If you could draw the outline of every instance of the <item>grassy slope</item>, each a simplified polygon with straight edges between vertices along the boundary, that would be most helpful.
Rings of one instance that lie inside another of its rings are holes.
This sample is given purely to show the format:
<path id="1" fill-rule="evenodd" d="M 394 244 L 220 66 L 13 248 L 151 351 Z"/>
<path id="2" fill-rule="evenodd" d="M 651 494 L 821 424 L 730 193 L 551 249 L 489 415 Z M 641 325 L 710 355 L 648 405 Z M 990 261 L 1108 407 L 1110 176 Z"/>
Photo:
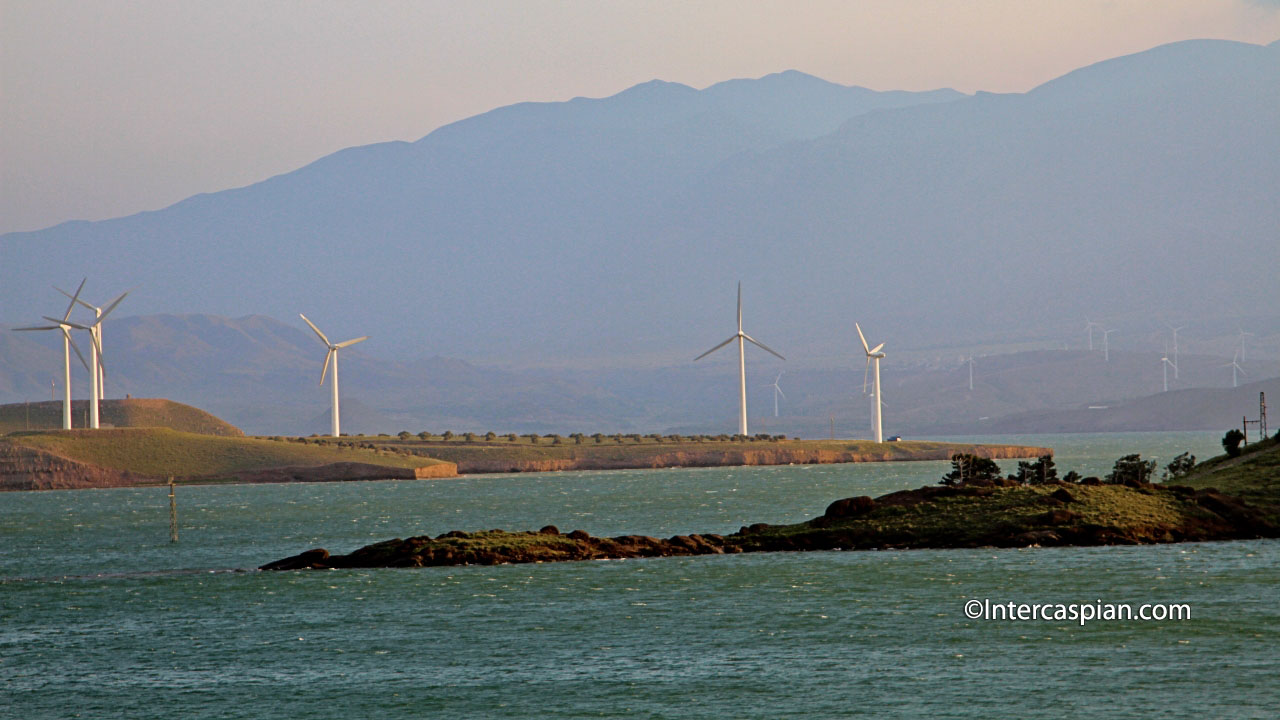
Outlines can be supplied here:
<path id="1" fill-rule="evenodd" d="M 100 406 L 100 420 L 103 426 L 124 427 L 164 427 L 187 432 L 242 438 L 243 433 L 236 427 L 198 408 L 165 399 L 131 398 L 129 399 L 103 400 Z M 62 402 L 43 401 L 28 404 L 24 403 L 0 405 L 0 434 L 31 429 L 60 429 L 62 425 Z M 83 426 L 88 406 L 87 401 L 74 401 L 72 405 L 73 426 Z"/>
<path id="2" fill-rule="evenodd" d="M 223 437 L 181 432 L 164 428 L 119 429 L 20 432 L 9 435 L 5 440 L 50 452 L 82 462 L 103 467 L 159 477 L 170 475 L 185 477 L 218 475 L 292 466 L 313 466 L 342 462 L 354 462 L 402 468 L 412 468 L 435 464 L 440 461 L 422 457 L 412 457 L 385 452 L 252 438 Z"/>
<path id="3" fill-rule="evenodd" d="M 1225 455 L 1215 457 L 1199 465 L 1192 473 L 1176 482 L 1200 489 L 1215 488 L 1225 493 L 1237 496 L 1254 505 L 1270 508 L 1269 515 L 1280 522 L 1280 441 L 1273 437 L 1267 440 L 1246 446 L 1238 458 L 1230 458 Z"/>
<path id="4" fill-rule="evenodd" d="M 939 442 L 919 442 L 913 441 L 879 444 L 869 441 L 835 440 L 795 440 L 736 442 L 731 441 L 675 442 L 668 440 L 658 442 L 644 437 L 640 443 L 625 438 L 619 445 L 611 437 L 598 444 L 588 437 L 581 445 L 566 437 L 559 446 L 544 438 L 537 444 L 531 444 L 528 438 L 520 437 L 514 443 L 501 438 L 489 442 L 479 438 L 472 442 L 456 438 L 447 442 L 437 439 L 424 441 L 414 437 L 404 441 L 396 437 L 364 436 L 350 439 L 386 448 L 400 448 L 422 452 L 436 458 L 457 463 L 469 461 L 495 459 L 525 461 L 595 458 L 607 460 L 620 460 L 650 457 L 657 454 L 680 452 L 736 452 L 780 449 L 788 450 L 844 452 L 883 454 L 892 460 L 933 459 L 939 453 L 948 454 L 951 450 L 972 447 Z M 327 442 L 336 442 L 326 438 L 318 439 Z"/>

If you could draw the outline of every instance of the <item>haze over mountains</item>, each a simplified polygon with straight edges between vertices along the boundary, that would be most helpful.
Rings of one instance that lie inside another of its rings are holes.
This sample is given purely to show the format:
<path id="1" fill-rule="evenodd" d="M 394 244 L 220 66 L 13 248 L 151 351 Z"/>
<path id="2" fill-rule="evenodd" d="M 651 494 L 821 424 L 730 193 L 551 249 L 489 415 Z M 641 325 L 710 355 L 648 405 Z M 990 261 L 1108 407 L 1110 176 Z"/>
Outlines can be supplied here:
<path id="1" fill-rule="evenodd" d="M 690 368 L 687 360 L 732 332 L 734 282 L 744 281 L 747 331 L 789 357 L 790 378 L 857 371 L 853 320 L 886 345 L 886 384 L 927 355 L 1000 346 L 1081 347 L 1084 316 L 1121 329 L 1111 347 L 1158 370 L 1161 319 L 1197 328 L 1206 366 L 1230 357 L 1237 324 L 1256 334 L 1249 341 L 1260 356 L 1280 356 L 1280 44 L 1186 41 L 1092 65 L 1018 95 L 880 92 L 836 85 L 794 71 L 696 89 L 654 80 L 607 98 L 513 105 L 440 128 L 418 141 L 351 148 L 252 186 L 194 197 L 160 211 L 0 236 L 0 324 L 25 325 L 65 307 L 49 285 L 71 286 L 89 274 L 86 296 L 96 302 L 138 284 L 120 313 L 144 316 L 109 320 L 108 353 L 127 391 L 203 404 L 256 432 L 296 432 L 301 382 L 317 342 L 275 322 L 305 312 L 333 337 L 374 336 L 344 360 L 344 391 L 366 404 L 373 425 L 489 423 L 495 429 L 584 429 L 583 422 L 651 430 L 702 423 L 733 398 L 708 380 L 730 371 L 716 358 Z M 0 396 L 46 397 L 48 379 L 31 338 L 11 338 L 0 346 Z M 1075 388 L 1074 398 L 1137 397 L 1159 389 L 1129 373 L 1124 386 Z M 748 369 L 771 381 L 777 367 L 752 355 Z M 1042 408 L 1016 393 L 1001 413 Z M 815 398 L 804 422 L 827 416 L 821 398 Z M 587 374 L 533 370 L 535 366 L 572 367 Z M 753 408 L 769 397 L 753 389 Z"/>

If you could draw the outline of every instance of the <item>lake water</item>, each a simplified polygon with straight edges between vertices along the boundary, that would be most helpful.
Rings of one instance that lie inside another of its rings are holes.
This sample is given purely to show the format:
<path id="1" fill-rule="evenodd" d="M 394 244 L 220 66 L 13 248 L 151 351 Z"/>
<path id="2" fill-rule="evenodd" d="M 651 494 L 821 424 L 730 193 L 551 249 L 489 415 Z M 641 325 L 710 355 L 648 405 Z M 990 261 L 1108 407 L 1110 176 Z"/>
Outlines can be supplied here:
<path id="1" fill-rule="evenodd" d="M 316 546 L 343 553 L 377 540 L 458 529 L 535 529 L 547 523 L 600 535 L 731 532 L 747 522 L 793 522 L 818 515 L 833 499 L 937 483 L 945 462 L 478 476 L 454 480 L 178 488 L 181 541 L 169 544 L 167 488 L 2 494 L 0 504 L 0 718 L 641 717 L 645 718 L 810 717 L 1274 717 L 1280 696 L 1280 541 L 1263 541 L 1112 548 L 789 553 L 487 567 L 263 573 L 245 569 Z M 1204 458 L 1217 452 L 1219 433 L 1144 433 L 990 438 L 1055 447 L 1060 471 L 1104 474 L 1116 457 L 1136 451 L 1165 463 L 1184 449 Z M 973 598 L 1000 603 L 1186 603 L 1193 615 L 1186 621 L 987 621 L 966 618 L 963 605 Z"/>

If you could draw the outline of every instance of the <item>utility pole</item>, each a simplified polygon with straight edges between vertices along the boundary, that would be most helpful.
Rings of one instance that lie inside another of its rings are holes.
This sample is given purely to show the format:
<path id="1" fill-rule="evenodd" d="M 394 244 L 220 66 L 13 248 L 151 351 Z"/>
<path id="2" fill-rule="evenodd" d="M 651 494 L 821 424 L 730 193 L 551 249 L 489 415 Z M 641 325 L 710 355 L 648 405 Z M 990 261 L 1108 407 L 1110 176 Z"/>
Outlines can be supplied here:
<path id="1" fill-rule="evenodd" d="M 178 530 L 175 489 L 174 476 L 169 476 L 169 484 L 170 520 L 170 538 L 172 544 L 178 542 Z"/>
<path id="2" fill-rule="evenodd" d="M 1260 415 L 1259 417 L 1260 431 L 1262 439 L 1266 439 L 1268 436 L 1268 432 L 1266 411 L 1265 392 L 1260 392 L 1260 397 L 1259 401 L 1260 405 Z"/>

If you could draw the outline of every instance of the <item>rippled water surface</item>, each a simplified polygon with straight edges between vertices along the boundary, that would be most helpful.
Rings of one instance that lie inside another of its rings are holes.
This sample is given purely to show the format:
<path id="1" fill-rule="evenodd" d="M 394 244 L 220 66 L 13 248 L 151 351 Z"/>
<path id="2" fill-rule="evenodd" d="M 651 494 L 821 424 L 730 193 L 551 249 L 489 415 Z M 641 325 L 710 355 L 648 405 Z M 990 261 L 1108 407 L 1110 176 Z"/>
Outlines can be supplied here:
<path id="1" fill-rule="evenodd" d="M 167 488 L 0 494 L 0 717 L 531 717 L 1061 717 L 1271 717 L 1280 703 L 1280 542 L 1265 541 L 1116 548 L 768 554 L 489 567 L 265 573 L 243 570 L 315 546 L 342 553 L 376 540 L 456 529 L 578 527 L 595 534 L 730 532 L 749 521 L 793 522 L 819 514 L 833 499 L 931 484 L 946 470 L 943 462 L 489 476 L 437 481 L 178 488 L 181 540 L 168 543 Z M 1053 446 L 1061 467 L 1096 475 L 1129 451 L 1166 461 L 1182 450 L 1211 456 L 1218 438 L 1204 433 L 1162 434 L 1025 436 L 1014 441 Z M 963 604 L 971 598 L 1038 603 L 1187 603 L 1191 621 L 1005 622 L 966 619 Z"/>

